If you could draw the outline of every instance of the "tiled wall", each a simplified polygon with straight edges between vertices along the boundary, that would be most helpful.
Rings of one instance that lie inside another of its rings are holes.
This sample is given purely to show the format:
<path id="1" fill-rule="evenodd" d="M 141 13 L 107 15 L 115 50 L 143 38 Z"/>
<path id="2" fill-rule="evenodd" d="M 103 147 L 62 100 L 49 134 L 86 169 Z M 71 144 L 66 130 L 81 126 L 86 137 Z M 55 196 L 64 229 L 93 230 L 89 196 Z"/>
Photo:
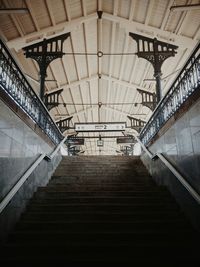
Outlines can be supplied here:
<path id="1" fill-rule="evenodd" d="M 185 178 L 195 189 L 200 195 L 200 100 L 199 100 L 179 119 L 175 122 L 173 126 L 169 129 L 157 140 L 148 148 L 153 153 L 161 152 L 182 174 Z M 193 214 L 188 214 L 189 217 L 194 216 L 198 216 L 194 219 L 200 228 L 200 210 L 194 201 L 187 194 L 180 184 L 176 179 L 171 172 L 167 170 L 165 166 L 158 160 L 154 162 L 149 159 L 146 154 L 142 154 L 142 159 L 152 175 L 159 184 L 163 184 L 167 185 L 173 194 L 177 197 L 177 201 L 181 204 L 182 208 L 192 212 Z M 199 211 L 199 216 L 194 213 Z"/>
<path id="2" fill-rule="evenodd" d="M 16 182 L 23 173 L 34 160 L 38 157 L 40 153 L 48 153 L 54 149 L 46 143 L 35 133 L 14 113 L 0 100 L 0 200 L 5 195 Z"/>
<path id="3" fill-rule="evenodd" d="M 0 202 L 19 179 L 27 168 L 30 166 L 41 153 L 49 154 L 54 148 L 49 145 L 24 123 L 10 108 L 6 106 L 4 102 L 0 101 Z M 9 204 L 0 215 L 0 241 L 3 240 L 12 228 L 26 207 L 28 201 L 36 190 L 38 186 L 43 186 L 48 183 L 48 181 L 61 159 L 62 158 L 59 152 L 51 162 L 43 160 L 30 176 L 17 193 Z"/>

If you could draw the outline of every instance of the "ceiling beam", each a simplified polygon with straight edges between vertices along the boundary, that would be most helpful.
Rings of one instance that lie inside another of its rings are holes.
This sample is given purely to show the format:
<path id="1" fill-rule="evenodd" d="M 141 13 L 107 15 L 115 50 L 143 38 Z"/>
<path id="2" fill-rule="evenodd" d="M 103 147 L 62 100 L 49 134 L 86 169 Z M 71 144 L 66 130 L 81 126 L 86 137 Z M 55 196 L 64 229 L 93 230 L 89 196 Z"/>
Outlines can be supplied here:
<path id="1" fill-rule="evenodd" d="M 148 88 L 145 88 L 137 84 L 126 82 L 128 81 L 123 81 L 105 74 L 102 74 L 102 79 L 113 82 L 113 83 L 117 83 L 121 85 L 129 88 L 136 89 L 138 88 L 144 90 L 148 90 Z"/>
<path id="2" fill-rule="evenodd" d="M 9 14 L 10 17 L 13 23 L 21 37 L 20 38 L 24 36 L 25 32 L 22 24 L 17 15 L 10 13 L 12 14 Z M 3 3 L 5 7 L 9 9 L 12 4 L 8 1 L 3 0 L 2 3 Z"/>
<path id="3" fill-rule="evenodd" d="M 168 22 L 170 15 L 171 17 L 170 8 L 174 2 L 174 0 L 170 0 L 168 3 L 166 10 L 164 14 L 164 17 L 160 28 L 161 30 L 165 30 L 166 25 L 167 27 L 167 22 Z"/>
<path id="4" fill-rule="evenodd" d="M 131 116 L 132 114 L 129 113 L 121 110 L 116 109 L 116 108 L 105 106 L 103 105 L 101 108 L 105 110 L 107 110 L 113 112 L 113 111 L 119 114 L 120 115 L 122 115 L 127 116 L 127 115 Z M 142 113 L 140 114 L 146 116 L 146 114 L 142 114 Z"/>
<path id="5" fill-rule="evenodd" d="M 51 6 L 50 1 L 47 0 L 45 1 L 46 5 L 50 18 L 52 25 L 53 26 L 57 25 L 56 24 L 55 19 L 53 13 L 52 7 Z"/>
<path id="6" fill-rule="evenodd" d="M 174 45 L 178 45 L 181 50 L 187 49 L 185 48 L 192 49 L 197 44 L 198 40 L 194 40 L 191 38 L 175 34 L 165 30 L 165 31 L 158 28 L 143 24 L 143 23 L 136 22 L 134 21 L 130 21 L 127 19 L 117 16 L 104 12 L 103 15 L 103 19 L 105 19 L 119 23 L 121 28 L 126 28 L 124 29 L 128 32 L 133 32 L 141 34 L 147 37 L 153 38 L 155 37 L 162 41 L 167 42 Z"/>
<path id="7" fill-rule="evenodd" d="M 66 89 L 80 86 L 87 82 L 92 82 L 90 81 L 96 80 L 98 79 L 98 75 L 96 74 L 94 75 L 93 75 L 89 77 L 84 78 L 77 81 L 72 82 L 68 84 L 69 83 L 65 84 L 63 84 L 62 83 L 61 88 L 66 88 Z M 57 88 L 56 89 L 57 91 Z"/>
<path id="8" fill-rule="evenodd" d="M 35 13 L 31 5 L 31 2 L 29 0 L 25 0 L 26 5 L 28 8 L 30 12 L 29 13 L 31 17 L 34 24 L 36 30 L 39 31 L 40 29 L 39 25 L 36 18 Z"/>
<path id="9" fill-rule="evenodd" d="M 111 43 L 110 52 L 111 54 L 114 53 L 115 42 L 116 30 L 116 23 L 114 22 L 112 22 L 112 27 L 111 32 L 112 30 L 111 37 Z M 110 56 L 109 65 L 109 69 L 108 73 L 109 77 L 112 77 L 112 73 L 113 67 L 114 56 L 112 55 Z M 111 84 L 113 82 L 109 81 L 108 83 L 107 90 L 107 96 L 108 102 L 110 101 L 112 93 Z M 113 5 L 113 15 L 117 15 L 118 7 L 118 1 L 114 1 Z M 106 112 L 106 120 L 108 120 L 108 115 L 109 115 L 107 111 Z"/>
<path id="10" fill-rule="evenodd" d="M 54 88 L 49 91 L 49 93 L 51 93 L 58 90 L 59 89 L 63 88 L 64 89 L 68 89 L 80 86 L 87 82 L 89 83 L 90 82 L 94 80 L 97 80 L 98 79 L 98 75 L 96 74 L 97 75 L 93 75 L 89 77 L 84 78 L 80 80 L 64 84 L 60 84 L 59 87 Z"/>
<path id="11" fill-rule="evenodd" d="M 38 42 L 39 42 L 45 38 L 52 38 L 60 35 L 66 33 L 71 32 L 77 29 L 82 24 L 89 21 L 97 19 L 97 14 L 96 12 L 94 13 L 89 15 L 85 17 L 85 16 L 79 17 L 81 18 L 74 19 L 70 21 L 57 24 L 58 25 L 48 27 L 41 30 L 40 31 L 28 34 L 25 36 L 11 40 L 7 42 L 7 46 L 11 49 L 16 49 L 14 50 L 18 51 L 24 47 L 30 45 L 34 44 Z"/>
<path id="12" fill-rule="evenodd" d="M 147 11 L 147 13 L 145 19 L 145 25 L 148 25 L 149 23 L 150 18 L 152 13 L 152 11 L 154 4 L 154 0 L 149 0 Z"/>
<path id="13" fill-rule="evenodd" d="M 97 106 L 93 106 L 91 107 L 77 111 L 73 113 L 67 114 L 57 114 L 53 115 L 55 116 L 58 121 L 60 119 L 57 119 L 57 117 L 63 118 L 61 119 L 68 118 L 70 116 L 76 117 L 74 116 L 79 115 L 80 115 L 84 113 L 92 110 L 97 109 Z"/>
<path id="14" fill-rule="evenodd" d="M 69 1 L 68 0 L 64 0 L 64 4 L 67 17 L 68 21 L 71 21 L 70 8 Z"/>

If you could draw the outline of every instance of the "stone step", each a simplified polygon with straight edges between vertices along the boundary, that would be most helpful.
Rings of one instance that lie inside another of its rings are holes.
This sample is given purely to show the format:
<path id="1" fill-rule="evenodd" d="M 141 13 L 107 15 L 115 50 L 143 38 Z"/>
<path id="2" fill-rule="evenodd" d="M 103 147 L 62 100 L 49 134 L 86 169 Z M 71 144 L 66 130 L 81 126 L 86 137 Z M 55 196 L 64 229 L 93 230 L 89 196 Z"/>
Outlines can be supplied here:
<path id="1" fill-rule="evenodd" d="M 60 205 L 53 204 L 49 205 L 41 204 L 37 204 L 31 205 L 31 204 L 27 207 L 27 211 L 37 211 L 56 212 L 54 213 L 61 212 L 65 212 L 63 211 L 70 212 L 90 211 L 113 212 L 125 212 L 130 211 L 130 210 L 134 212 L 142 210 L 145 212 L 150 209 L 153 212 L 157 211 L 158 212 L 165 210 L 169 212 L 172 211 L 177 211 L 178 213 L 179 209 L 178 206 L 173 204 L 154 203 L 136 204 L 132 203 L 128 204 L 120 204 L 108 203 L 104 204 L 100 203 L 81 204 L 80 203 L 78 204 L 58 204 Z"/>
<path id="2" fill-rule="evenodd" d="M 35 222 L 29 221 L 17 223 L 16 229 L 26 231 L 26 230 L 40 232 L 47 231 L 55 231 L 60 228 L 64 232 L 88 232 L 92 233 L 101 232 L 117 232 L 115 231 L 124 232 L 131 232 L 134 228 L 134 231 L 142 232 L 145 231 L 158 233 L 160 229 L 161 233 L 166 228 L 168 233 L 172 232 L 176 233 L 178 231 L 182 232 L 191 225 L 182 220 L 175 221 L 171 220 L 155 220 L 148 219 L 144 220 L 140 220 L 132 222 L 109 221 L 103 222 L 72 222 L 61 221 L 59 222 Z"/>
<path id="3" fill-rule="evenodd" d="M 31 205 L 38 204 L 42 204 L 40 205 L 47 204 L 45 205 L 57 204 L 55 205 L 64 204 L 68 204 L 66 205 L 75 204 L 104 204 L 109 204 L 107 205 L 114 204 L 120 204 L 118 205 L 125 204 L 129 204 L 133 203 L 134 205 L 139 204 L 147 204 L 145 203 L 152 204 L 157 204 L 158 202 L 161 204 L 174 204 L 174 202 L 172 198 L 165 197 L 161 196 L 153 196 L 149 197 L 145 196 L 137 197 L 139 196 L 133 197 L 135 196 L 129 197 L 124 197 L 126 196 L 121 197 L 117 196 L 118 197 L 78 197 L 48 198 L 36 198 L 32 199 L 31 204 Z"/>
<path id="4" fill-rule="evenodd" d="M 70 221 L 78 221 L 76 222 L 83 221 L 102 221 L 111 220 L 124 221 L 145 220 L 146 218 L 150 218 L 153 220 L 164 220 L 169 219 L 167 220 L 185 219 L 183 214 L 181 213 L 177 213 L 176 211 L 172 212 L 173 211 L 154 212 L 150 211 L 145 212 L 141 211 L 135 212 L 131 211 L 124 213 L 126 212 L 106 212 L 98 212 L 93 211 L 89 212 L 81 212 L 77 213 L 73 212 L 56 212 L 58 213 L 52 212 L 33 212 L 29 211 L 22 215 L 22 216 L 21 220 L 36 221 L 59 221 L 63 220 Z"/>
<path id="5" fill-rule="evenodd" d="M 64 262 L 66 267 L 72 265 L 66 265 L 70 262 L 84 263 L 85 262 L 101 262 L 109 264 L 114 262 L 126 264 L 126 262 L 134 264 L 135 262 L 138 263 L 145 262 L 149 264 L 152 261 L 156 263 L 160 263 L 162 267 L 162 262 L 167 262 L 171 266 L 199 266 L 197 265 L 193 265 L 194 262 L 198 263 L 197 249 L 193 251 L 190 247 L 185 244 L 178 248 L 172 245 L 166 244 L 159 246 L 159 244 L 151 245 L 147 245 L 143 244 L 139 245 L 121 245 L 116 242 L 115 245 L 105 244 L 102 246 L 84 246 L 78 245 L 74 246 L 70 245 L 69 246 L 65 245 L 54 244 L 53 246 L 49 246 L 37 244 L 29 245 L 24 244 L 18 245 L 7 245 L 2 250 L 3 254 L 14 261 L 21 260 L 23 263 L 26 259 L 27 266 L 34 262 L 40 263 L 46 260 L 50 265 L 53 260 L 54 264 Z M 184 265 L 185 261 L 190 265 Z M 172 265 L 174 261 L 177 265 Z M 11 255 L 10 251 L 13 251 Z M 142 259 L 146 257 L 146 260 Z"/>
<path id="6" fill-rule="evenodd" d="M 87 183 L 89 184 L 83 183 L 84 184 L 79 183 L 73 184 L 68 184 L 62 183 L 64 184 L 49 184 L 48 187 L 41 187 L 37 190 L 42 191 L 55 191 L 59 192 L 76 191 L 82 192 L 89 191 L 87 192 L 98 191 L 104 192 L 110 191 L 108 192 L 113 191 L 113 192 L 118 191 L 128 191 L 126 192 L 133 191 L 144 191 L 142 192 L 149 191 L 160 191 L 160 188 L 156 187 L 155 188 L 149 185 L 137 184 L 132 183 L 130 184 L 120 184 L 122 183 L 116 184 L 109 183 L 105 184 L 106 183 L 99 184 L 95 184 Z"/>
<path id="7" fill-rule="evenodd" d="M 147 172 L 139 157 L 104 156 L 96 157 L 64 157 L 47 187 L 40 187 L 34 195 L 21 219 L 17 224 L 7 243 L 1 249 L 2 256 L 0 260 L 1 266 L 29 267 L 34 266 L 50 267 L 57 265 L 69 267 L 126 266 L 135 266 L 142 267 L 151 265 L 155 267 L 182 267 L 199 266 L 198 249 L 199 235 L 193 230 L 176 203 L 164 186 L 157 186 Z"/>
<path id="8" fill-rule="evenodd" d="M 156 243 L 158 244 L 171 242 L 175 244 L 179 243 L 179 245 L 184 244 L 187 239 L 187 243 L 197 243 L 198 241 L 196 237 L 194 232 L 186 231 L 185 234 L 179 232 L 175 238 L 173 232 L 169 233 L 164 232 L 156 233 L 142 233 L 136 232 L 126 233 L 122 232 L 114 233 L 70 233 L 60 232 L 52 233 L 46 232 L 42 233 L 33 231 L 33 232 L 26 232 L 20 231 L 16 231 L 10 235 L 8 242 L 10 244 L 14 244 L 28 242 L 30 245 L 30 241 L 32 244 L 39 243 L 48 244 L 48 242 L 54 242 L 56 241 L 63 244 L 83 244 L 88 245 L 96 242 L 99 246 L 99 244 L 103 245 L 104 243 L 108 244 L 114 243 L 112 244 L 118 243 L 123 244 L 127 243 L 138 244 L 140 245 L 146 243 L 146 241 L 149 246 L 151 242 L 155 244 Z"/>
<path id="9" fill-rule="evenodd" d="M 98 197 L 96 198 L 105 197 L 146 197 L 167 197 L 172 198 L 168 191 L 167 190 L 157 191 L 153 190 L 149 191 L 116 191 L 94 191 L 90 192 L 86 191 L 84 192 L 74 191 L 69 191 L 65 192 L 61 191 L 52 191 L 46 190 L 44 191 L 38 191 L 34 194 L 34 198 L 69 198 L 74 197 L 72 198 L 93 197 Z"/>

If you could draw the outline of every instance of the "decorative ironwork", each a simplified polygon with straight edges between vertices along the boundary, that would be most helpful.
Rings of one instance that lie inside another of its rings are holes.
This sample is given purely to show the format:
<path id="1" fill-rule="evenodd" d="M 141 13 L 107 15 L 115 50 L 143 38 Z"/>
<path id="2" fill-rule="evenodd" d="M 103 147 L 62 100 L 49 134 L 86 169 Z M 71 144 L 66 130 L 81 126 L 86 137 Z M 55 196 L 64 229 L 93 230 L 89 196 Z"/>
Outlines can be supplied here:
<path id="1" fill-rule="evenodd" d="M 37 124 L 38 124 L 48 137 L 52 140 L 54 144 L 58 144 L 63 138 L 63 136 L 56 125 L 48 112 L 48 111 L 44 105 L 34 91 L 14 59 L 12 57 L 2 40 L 0 40 L 0 89 L 5 91 L 9 96 L 10 98 L 14 100 L 17 105 Z"/>
<path id="2" fill-rule="evenodd" d="M 154 76 L 156 79 L 156 87 L 157 101 L 159 102 L 161 99 L 161 75 L 162 75 L 161 71 L 161 67 L 164 61 L 168 58 L 172 56 L 175 56 L 176 52 L 175 50 L 179 47 L 169 44 L 169 43 L 158 41 L 155 37 L 154 39 L 145 37 L 140 35 L 136 34 L 130 32 L 129 34 L 137 43 L 137 53 L 138 57 L 141 57 L 147 60 L 153 65 L 154 69 Z"/>
<path id="3" fill-rule="evenodd" d="M 146 122 L 140 119 L 135 118 L 130 116 L 126 116 L 130 119 L 131 123 L 131 128 L 135 130 L 139 133 L 146 123 Z"/>
<path id="4" fill-rule="evenodd" d="M 157 102 L 156 98 L 156 94 L 154 93 L 148 92 L 144 90 L 138 89 L 136 90 L 141 94 L 142 98 L 142 105 L 147 106 L 149 108 L 153 111 L 155 109 Z"/>
<path id="5" fill-rule="evenodd" d="M 67 130 L 70 129 L 70 125 L 69 127 L 70 122 L 73 117 L 73 116 L 63 119 L 61 119 L 61 120 L 56 122 L 56 123 L 58 127 L 62 133 Z"/>
<path id="6" fill-rule="evenodd" d="M 45 39 L 43 41 L 23 48 L 24 51 L 27 58 L 31 58 L 35 60 L 38 64 L 40 69 L 40 97 L 43 101 L 44 99 L 45 82 L 46 72 L 47 68 L 51 61 L 56 60 L 54 59 L 60 58 L 64 55 L 63 50 L 63 42 L 70 36 L 70 32 L 53 38 L 47 39 L 49 40 Z"/>
<path id="7" fill-rule="evenodd" d="M 45 105 L 49 111 L 53 108 L 58 106 L 59 104 L 59 96 L 63 90 L 64 89 L 60 89 L 54 92 L 49 93 L 44 96 L 44 101 Z"/>
<path id="8" fill-rule="evenodd" d="M 140 139 L 146 146 L 150 141 L 156 134 L 165 123 L 174 115 L 176 111 L 178 111 L 181 106 L 195 91 L 200 89 L 200 43 L 195 50 L 192 55 L 186 63 L 182 70 L 171 86 L 167 94 L 160 103 L 143 129 L 140 134 Z"/>

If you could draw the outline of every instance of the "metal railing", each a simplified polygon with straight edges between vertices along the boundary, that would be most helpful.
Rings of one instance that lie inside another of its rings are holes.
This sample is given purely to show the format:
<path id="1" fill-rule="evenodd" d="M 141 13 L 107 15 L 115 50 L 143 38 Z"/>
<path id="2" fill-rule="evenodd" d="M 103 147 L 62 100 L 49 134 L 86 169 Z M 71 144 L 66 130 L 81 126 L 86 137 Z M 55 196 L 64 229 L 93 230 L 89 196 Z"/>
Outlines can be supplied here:
<path id="1" fill-rule="evenodd" d="M 39 155 L 38 157 L 32 165 L 26 170 L 22 176 L 18 181 L 8 193 L 0 203 L 0 214 L 10 202 L 15 195 L 19 190 L 21 187 L 31 174 L 41 162 L 44 159 L 51 161 L 57 153 L 66 140 L 68 136 L 65 136 L 64 138 L 57 146 L 52 152 L 51 154 L 47 155 L 44 153 Z"/>
<path id="2" fill-rule="evenodd" d="M 44 132 L 52 141 L 56 146 L 63 138 L 63 136 L 59 129 L 51 117 L 48 111 L 40 99 L 34 91 L 21 70 L 15 61 L 5 45 L 0 38 L 0 90 L 4 90 L 15 102 L 19 106 Z"/>
<path id="3" fill-rule="evenodd" d="M 189 97 L 195 90 L 199 89 L 200 83 L 200 43 L 197 47 L 191 56 L 184 66 L 182 70 L 171 86 L 168 92 L 165 96 L 160 102 L 147 123 L 142 130 L 139 137 L 143 144 L 148 144 L 149 142 L 156 134 L 161 128 L 174 114 Z"/>
<path id="4" fill-rule="evenodd" d="M 138 137 L 134 135 L 135 138 L 145 152 L 151 159 L 152 160 L 156 160 L 158 157 L 164 164 L 174 175 L 184 187 L 196 201 L 199 205 L 200 203 L 200 195 L 195 190 L 178 171 L 164 156 L 162 153 L 160 153 L 152 154 L 148 149 L 141 141 Z"/>

